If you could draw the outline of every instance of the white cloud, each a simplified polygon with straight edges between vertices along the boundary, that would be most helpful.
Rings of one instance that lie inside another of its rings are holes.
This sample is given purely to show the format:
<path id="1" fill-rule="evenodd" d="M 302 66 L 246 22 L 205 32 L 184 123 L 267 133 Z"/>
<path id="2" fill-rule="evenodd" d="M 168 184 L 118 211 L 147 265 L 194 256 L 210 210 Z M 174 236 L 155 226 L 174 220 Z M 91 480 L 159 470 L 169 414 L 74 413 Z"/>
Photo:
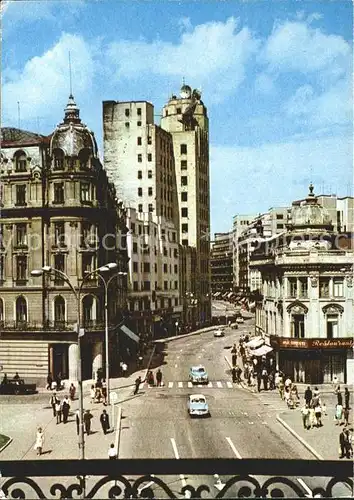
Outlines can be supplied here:
<path id="1" fill-rule="evenodd" d="M 71 52 L 73 89 L 79 100 L 86 98 L 91 88 L 91 83 L 95 75 L 94 50 L 79 36 L 64 33 L 53 47 L 41 55 L 33 58 L 28 61 L 21 72 L 8 71 L 4 75 L 2 94 L 3 102 L 3 122 L 12 121 L 17 114 L 17 104 L 19 100 L 21 107 L 21 118 L 25 120 L 37 117 L 56 117 L 61 120 L 69 92 L 69 66 L 68 59 L 69 51 Z"/>
<path id="2" fill-rule="evenodd" d="M 275 81 L 273 77 L 268 74 L 264 72 L 263 72 L 256 77 L 255 84 L 255 88 L 256 92 L 258 92 L 262 94 L 268 94 L 274 91 L 275 89 Z"/>
<path id="3" fill-rule="evenodd" d="M 335 137 L 303 140 L 277 144 L 268 144 L 257 147 L 241 148 L 211 146 L 211 190 L 212 228 L 213 232 L 227 230 L 232 223 L 232 216 L 237 213 L 248 213 L 261 212 L 268 209 L 270 204 L 274 206 L 285 206 L 290 204 L 293 200 L 301 198 L 307 194 L 308 185 L 311 180 L 315 183 L 315 193 L 332 191 L 340 195 L 345 196 L 353 192 L 353 142 L 351 136 L 345 137 Z M 229 200 L 228 206 L 221 212 L 219 208 L 221 198 Z M 225 220 L 225 212 L 229 214 L 229 220 Z"/>
<path id="4" fill-rule="evenodd" d="M 120 41 L 111 44 L 107 53 L 110 63 L 117 68 L 115 75 L 117 79 L 141 78 L 145 74 L 170 77 L 181 80 L 183 76 L 188 81 L 198 81 L 207 92 L 209 102 L 222 100 L 225 94 L 232 92 L 238 87 L 245 77 L 245 67 L 250 57 L 258 49 L 258 43 L 247 27 L 237 30 L 237 21 L 233 18 L 229 18 L 225 23 L 219 22 L 209 22 L 195 27 L 192 31 L 184 32 L 178 44 L 157 40 L 150 43 L 144 40 L 136 42 Z"/>
<path id="5" fill-rule="evenodd" d="M 351 51 L 349 43 L 342 37 L 337 35 L 326 35 L 321 30 L 312 28 L 305 22 L 292 22 L 289 21 L 275 26 L 271 35 L 268 39 L 262 52 L 262 60 L 269 65 L 269 69 L 274 71 L 299 71 L 305 73 L 313 73 L 334 66 L 343 73 L 347 72 L 350 66 L 351 58 Z"/>
<path id="6" fill-rule="evenodd" d="M 86 0 L 45 0 L 29 1 L 13 0 L 8 2 L 7 3 L 7 8 L 4 14 L 3 19 L 4 32 L 14 27 L 19 23 L 32 23 L 36 21 L 53 21 L 57 20 L 57 10 L 60 9 L 61 18 L 63 14 L 74 15 L 86 4 Z"/>

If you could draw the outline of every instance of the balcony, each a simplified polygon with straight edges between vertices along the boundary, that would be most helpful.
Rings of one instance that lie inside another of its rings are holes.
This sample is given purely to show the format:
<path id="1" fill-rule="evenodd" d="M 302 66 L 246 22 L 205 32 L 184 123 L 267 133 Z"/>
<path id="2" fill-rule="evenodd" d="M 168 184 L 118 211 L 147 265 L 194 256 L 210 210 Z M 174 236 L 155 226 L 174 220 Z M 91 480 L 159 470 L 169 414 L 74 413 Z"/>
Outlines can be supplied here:
<path id="1" fill-rule="evenodd" d="M 353 486 L 351 461 L 318 461 L 263 459 L 136 459 L 103 460 L 59 460 L 1 461 L 2 480 L 1 490 L 7 498 L 105 498 L 245 498 L 282 498 L 325 497 L 329 498 L 352 497 Z M 305 492 L 297 480 L 298 477 L 310 478 L 312 483 L 311 493 Z M 181 486 L 179 475 L 185 475 L 187 485 Z"/>
<path id="2" fill-rule="evenodd" d="M 39 321 L 16 321 L 0 322 L 1 329 L 4 331 L 33 331 L 31 332 L 40 331 L 51 331 L 55 332 L 62 331 L 73 332 L 77 321 L 68 321 L 56 320 L 54 321 L 46 321 L 43 325 L 43 322 Z M 99 331 L 104 330 L 104 322 L 101 320 L 82 320 L 82 327 L 90 331 Z"/>

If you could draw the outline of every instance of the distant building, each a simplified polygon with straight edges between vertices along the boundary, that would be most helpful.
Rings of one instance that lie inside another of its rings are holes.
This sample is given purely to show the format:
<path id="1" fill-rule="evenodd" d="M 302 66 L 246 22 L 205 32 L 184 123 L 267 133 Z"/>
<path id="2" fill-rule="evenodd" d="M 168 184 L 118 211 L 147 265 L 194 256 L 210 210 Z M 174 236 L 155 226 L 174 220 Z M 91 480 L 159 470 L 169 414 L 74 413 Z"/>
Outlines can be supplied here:
<path id="1" fill-rule="evenodd" d="M 251 256 L 251 267 L 261 271 L 263 300 L 257 302 L 256 317 L 256 330 L 263 335 L 269 336 L 271 344 L 276 351 L 277 365 L 296 382 L 316 384 L 332 382 L 335 376 L 340 383 L 354 383 L 353 336 L 354 332 L 353 283 L 353 233 L 335 231 L 328 211 L 319 202 L 311 185 L 308 197 L 300 202 L 294 202 L 286 232 L 264 241 L 260 245 Z"/>
<path id="2" fill-rule="evenodd" d="M 126 307 L 126 280 L 123 274 L 126 270 L 127 254 L 117 246 L 117 235 L 126 234 L 125 213 L 116 203 L 114 188 L 109 182 L 98 157 L 97 145 L 93 134 L 81 121 L 74 98 L 70 95 L 63 122 L 59 124 L 51 136 L 47 137 L 14 128 L 1 128 L 1 146 L 0 293 L 0 364 L 10 377 L 17 371 L 24 377 L 38 382 L 46 380 L 48 372 L 75 381 L 78 376 L 77 334 L 78 304 L 70 287 L 58 272 L 55 276 L 32 277 L 31 271 L 50 266 L 66 274 L 77 293 L 80 288 L 80 324 L 85 330 L 82 342 L 83 378 L 91 378 L 96 371 L 104 365 L 103 345 L 104 341 L 104 289 L 97 275 L 88 277 L 90 272 L 109 262 L 116 263 L 121 274 L 111 283 L 108 313 L 110 328 L 118 324 Z M 110 350 L 112 371 L 116 359 L 117 349 L 114 332 L 110 331 Z"/>
<path id="3" fill-rule="evenodd" d="M 215 298 L 227 297 L 231 298 L 233 294 L 233 234 L 232 231 L 227 233 L 215 233 L 214 240 L 212 244 L 210 263 L 211 261 L 211 289 L 212 293 Z"/>

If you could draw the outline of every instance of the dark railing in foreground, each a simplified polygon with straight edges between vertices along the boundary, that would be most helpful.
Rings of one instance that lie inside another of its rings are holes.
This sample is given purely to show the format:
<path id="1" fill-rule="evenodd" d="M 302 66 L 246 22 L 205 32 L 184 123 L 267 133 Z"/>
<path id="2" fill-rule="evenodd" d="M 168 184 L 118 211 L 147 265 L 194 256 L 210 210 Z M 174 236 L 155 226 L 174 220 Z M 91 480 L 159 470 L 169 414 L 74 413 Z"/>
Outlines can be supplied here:
<path id="1" fill-rule="evenodd" d="M 312 489 L 312 495 L 330 498 L 345 497 L 351 498 L 353 490 L 353 466 L 351 461 L 320 461 L 261 459 L 167 459 L 130 459 L 108 460 L 42 460 L 29 461 L 1 461 L 0 466 L 2 478 L 1 490 L 9 498 L 128 498 L 252 498 L 309 497 L 296 480 L 297 477 L 310 478 L 321 485 Z M 187 480 L 187 485 L 180 487 L 174 482 L 173 491 L 166 482 L 166 476 L 174 476 L 184 474 Z M 222 475 L 224 484 L 222 488 L 216 488 L 202 483 L 206 475 L 214 478 Z M 192 476 L 204 476 L 197 486 L 188 485 L 188 480 Z M 47 485 L 39 486 L 38 478 Z M 338 493 L 338 487 L 344 489 L 344 493 Z"/>

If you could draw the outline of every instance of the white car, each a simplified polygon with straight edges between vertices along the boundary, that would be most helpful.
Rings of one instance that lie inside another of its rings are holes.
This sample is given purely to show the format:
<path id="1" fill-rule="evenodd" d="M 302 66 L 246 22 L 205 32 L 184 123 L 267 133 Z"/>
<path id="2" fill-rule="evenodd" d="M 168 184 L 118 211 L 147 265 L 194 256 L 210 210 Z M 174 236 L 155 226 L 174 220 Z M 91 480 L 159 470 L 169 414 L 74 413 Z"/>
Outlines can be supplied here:
<path id="1" fill-rule="evenodd" d="M 244 323 L 244 319 L 241 315 L 241 317 L 237 317 L 236 322 L 240 324 L 243 324 Z"/>
<path id="2" fill-rule="evenodd" d="M 225 335 L 224 331 L 221 329 L 217 329 L 219 330 L 215 330 L 214 333 L 214 337 L 224 337 Z"/>
<path id="3" fill-rule="evenodd" d="M 188 412 L 191 417 L 196 416 L 210 416 L 209 408 L 204 395 L 202 394 L 194 394 L 189 396 L 189 399 L 187 404 Z"/>

